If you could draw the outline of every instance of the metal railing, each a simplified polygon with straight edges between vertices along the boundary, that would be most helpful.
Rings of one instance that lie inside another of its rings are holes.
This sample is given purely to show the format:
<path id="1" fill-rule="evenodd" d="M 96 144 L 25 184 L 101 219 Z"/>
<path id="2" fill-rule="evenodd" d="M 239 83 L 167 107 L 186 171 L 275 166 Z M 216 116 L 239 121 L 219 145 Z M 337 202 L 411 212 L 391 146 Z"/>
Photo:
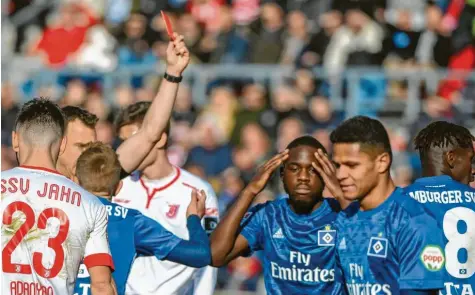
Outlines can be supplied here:
<path id="1" fill-rule="evenodd" d="M 335 110 L 344 111 L 347 117 L 359 114 L 384 110 L 387 100 L 387 89 L 389 81 L 407 81 L 407 96 L 402 111 L 404 122 L 414 122 L 421 110 L 421 102 L 420 83 L 424 82 L 435 91 L 440 80 L 447 76 L 447 70 L 386 70 L 381 67 L 359 67 L 357 68 L 348 68 L 337 75 L 331 76 L 321 68 L 315 68 L 313 72 L 316 78 L 326 81 L 329 91 L 328 95 Z M 249 64 L 221 64 L 217 65 L 190 65 L 183 78 L 190 83 L 195 104 L 201 106 L 207 103 L 207 94 L 210 83 L 217 80 L 251 80 L 269 85 L 271 91 L 295 74 L 294 68 L 288 66 Z M 31 77 L 31 93 L 35 93 L 42 86 L 46 85 L 57 84 L 59 78 L 72 77 L 78 77 L 101 80 L 103 92 L 110 103 L 114 103 L 114 89 L 119 85 L 130 85 L 135 77 L 151 75 L 162 75 L 165 66 L 146 65 L 148 66 L 130 66 L 106 73 L 85 70 L 71 69 L 65 69 L 58 71 L 43 69 L 35 72 Z M 469 98 L 475 98 L 475 93 L 465 93 L 465 98 L 459 107 L 465 112 L 473 112 L 472 102 Z M 459 73 L 470 83 L 475 83 L 475 72 L 469 73 Z M 32 96 L 24 96 L 23 100 L 28 100 Z"/>

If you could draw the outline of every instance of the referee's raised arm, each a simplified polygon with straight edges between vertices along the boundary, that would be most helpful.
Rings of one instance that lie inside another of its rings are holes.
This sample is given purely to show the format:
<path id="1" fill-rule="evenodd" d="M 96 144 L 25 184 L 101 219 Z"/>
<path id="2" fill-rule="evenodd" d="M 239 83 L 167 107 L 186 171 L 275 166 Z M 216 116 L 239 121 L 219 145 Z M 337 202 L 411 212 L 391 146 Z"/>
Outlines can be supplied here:
<path id="1" fill-rule="evenodd" d="M 179 84 L 182 78 L 182 74 L 189 62 L 190 58 L 189 52 L 185 45 L 183 36 L 174 33 L 175 39 L 169 42 L 167 50 L 167 66 L 165 75 L 162 81 L 158 92 L 145 116 L 140 129 L 133 135 L 122 143 L 117 150 L 118 157 L 124 171 L 129 173 L 140 168 L 141 163 L 160 139 L 168 124 L 176 98 Z"/>

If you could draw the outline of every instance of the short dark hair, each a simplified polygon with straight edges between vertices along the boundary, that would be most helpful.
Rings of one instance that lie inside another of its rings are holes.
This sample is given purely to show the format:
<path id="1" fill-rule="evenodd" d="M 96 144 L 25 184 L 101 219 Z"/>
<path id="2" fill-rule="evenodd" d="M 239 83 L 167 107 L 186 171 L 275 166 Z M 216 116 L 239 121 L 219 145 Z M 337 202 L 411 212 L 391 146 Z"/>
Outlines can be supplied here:
<path id="1" fill-rule="evenodd" d="M 326 153 L 326 150 L 324 146 L 315 138 L 309 135 L 305 135 L 295 139 L 290 143 L 288 144 L 287 149 L 291 150 L 292 149 L 301 146 L 306 146 L 311 147 L 316 149 L 320 149 Z"/>
<path id="2" fill-rule="evenodd" d="M 392 152 L 388 134 L 385 128 L 381 122 L 375 119 L 370 118 L 366 116 L 355 116 L 341 123 L 330 135 L 331 144 L 342 143 L 358 143 L 363 147 L 367 147 L 371 149 L 378 148 L 390 155 L 392 161 Z"/>
<path id="3" fill-rule="evenodd" d="M 120 181 L 121 171 L 121 166 L 116 153 L 111 147 L 101 142 L 94 142 L 88 144 L 83 152 L 77 160 L 76 169 L 76 176 L 80 185 L 90 192 L 107 192 L 112 195 Z"/>
<path id="4" fill-rule="evenodd" d="M 42 98 L 36 98 L 25 103 L 18 114 L 15 123 L 15 131 L 21 135 L 23 139 L 29 144 L 46 145 L 53 143 L 59 140 L 64 136 L 66 123 L 64 114 L 59 106 L 55 103 L 48 99 L 40 97 Z"/>
<path id="5" fill-rule="evenodd" d="M 75 120 L 79 120 L 85 125 L 90 128 L 94 129 L 99 119 L 98 118 L 95 114 L 93 114 L 86 110 L 76 106 L 66 106 L 62 108 L 62 109 L 66 117 L 67 123 L 71 122 Z"/>
<path id="6" fill-rule="evenodd" d="M 119 133 L 120 128 L 126 125 L 137 123 L 141 124 L 151 104 L 151 102 L 140 101 L 142 102 L 137 102 L 128 106 L 120 111 L 114 121 L 115 128 L 117 133 Z"/>
<path id="7" fill-rule="evenodd" d="M 143 121 L 147 112 L 151 105 L 151 102 L 141 101 L 130 105 L 127 107 L 121 110 L 115 119 L 114 122 L 116 132 L 119 134 L 120 128 L 126 125 L 133 124 L 141 124 Z M 170 122 L 169 122 L 164 132 L 168 135 L 170 132 Z"/>
<path id="8" fill-rule="evenodd" d="M 472 148 L 473 146 L 474 137 L 468 129 L 462 126 L 444 121 L 438 121 L 431 123 L 421 130 L 417 135 L 414 140 L 415 149 L 419 151 L 420 155 L 424 156 L 434 148 L 447 148 L 449 147 Z"/>

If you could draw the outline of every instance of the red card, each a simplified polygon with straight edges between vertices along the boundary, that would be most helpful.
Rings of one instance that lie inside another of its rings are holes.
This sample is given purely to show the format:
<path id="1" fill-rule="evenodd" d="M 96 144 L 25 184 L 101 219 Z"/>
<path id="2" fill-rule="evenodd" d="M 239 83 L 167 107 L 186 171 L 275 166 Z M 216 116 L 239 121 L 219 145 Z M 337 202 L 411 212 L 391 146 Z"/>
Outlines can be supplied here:
<path id="1" fill-rule="evenodd" d="M 161 12 L 162 18 L 163 18 L 165 22 L 166 28 L 169 38 L 173 41 L 174 41 L 173 30 L 170 20 L 166 14 L 162 11 Z"/>

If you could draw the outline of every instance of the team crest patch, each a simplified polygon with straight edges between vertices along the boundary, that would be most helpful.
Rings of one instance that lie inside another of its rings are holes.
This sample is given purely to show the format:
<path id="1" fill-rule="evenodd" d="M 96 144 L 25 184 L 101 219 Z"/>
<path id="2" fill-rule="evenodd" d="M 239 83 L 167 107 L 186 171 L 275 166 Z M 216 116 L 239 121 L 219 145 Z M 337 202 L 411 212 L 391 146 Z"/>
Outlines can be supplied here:
<path id="1" fill-rule="evenodd" d="M 336 232 L 336 230 L 332 230 L 330 225 L 326 225 L 328 226 L 325 226 L 325 230 L 319 230 L 317 234 L 318 234 L 318 246 L 335 246 Z"/>
<path id="2" fill-rule="evenodd" d="M 86 278 L 90 276 L 86 267 L 84 264 L 81 264 L 79 268 L 78 274 L 78 278 Z"/>
<path id="3" fill-rule="evenodd" d="M 168 204 L 169 207 L 167 212 L 166 215 L 169 218 L 175 218 L 178 212 L 180 205 L 176 204 Z"/>
<path id="4" fill-rule="evenodd" d="M 420 258 L 423 264 L 427 270 L 435 272 L 436 271 L 440 271 L 443 267 L 445 263 L 445 259 L 443 251 L 439 246 L 433 245 L 427 245 L 423 250 L 421 254 Z"/>
<path id="5" fill-rule="evenodd" d="M 369 256 L 381 258 L 385 258 L 387 257 L 388 249 L 388 241 L 386 238 L 378 237 L 371 237 L 367 252 L 368 257 Z"/>
<path id="6" fill-rule="evenodd" d="M 210 216 L 206 216 L 202 219 L 204 219 L 204 225 L 205 231 L 209 234 L 217 227 L 218 223 L 218 218 L 216 217 Z"/>

